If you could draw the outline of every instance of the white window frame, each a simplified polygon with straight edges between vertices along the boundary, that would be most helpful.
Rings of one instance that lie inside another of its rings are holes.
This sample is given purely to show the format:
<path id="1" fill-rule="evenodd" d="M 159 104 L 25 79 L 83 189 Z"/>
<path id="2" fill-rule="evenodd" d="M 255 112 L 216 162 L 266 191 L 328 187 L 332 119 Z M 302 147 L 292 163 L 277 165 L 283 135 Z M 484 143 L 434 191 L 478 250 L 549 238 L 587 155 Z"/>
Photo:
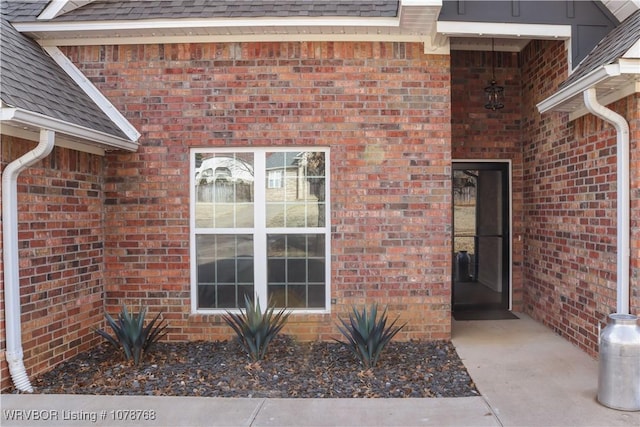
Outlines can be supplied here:
<path id="1" fill-rule="evenodd" d="M 284 176 L 284 170 L 280 169 L 276 170 L 267 170 L 267 188 L 270 189 L 283 188 Z"/>
<path id="2" fill-rule="evenodd" d="M 294 314 L 315 313 L 331 313 L 331 250 L 330 181 L 330 152 L 328 147 L 261 147 L 257 148 L 231 147 L 223 148 L 190 148 L 190 167 L 189 171 L 190 177 L 190 280 L 191 314 L 219 314 L 229 312 L 240 312 L 236 309 L 202 308 L 197 307 L 198 286 L 197 281 L 197 267 L 196 236 L 204 234 L 249 234 L 253 236 L 254 250 L 254 297 L 259 299 L 263 311 L 267 308 L 267 234 L 323 234 L 325 238 L 325 297 L 324 308 L 290 308 Z M 282 227 L 266 228 L 266 191 L 268 187 L 265 152 L 304 152 L 325 152 L 325 227 L 298 227 L 294 228 Z M 195 153 L 239 153 L 242 152 L 254 154 L 254 226 L 250 228 L 197 228 L 195 222 L 196 192 L 195 173 L 196 167 L 195 160 Z"/>

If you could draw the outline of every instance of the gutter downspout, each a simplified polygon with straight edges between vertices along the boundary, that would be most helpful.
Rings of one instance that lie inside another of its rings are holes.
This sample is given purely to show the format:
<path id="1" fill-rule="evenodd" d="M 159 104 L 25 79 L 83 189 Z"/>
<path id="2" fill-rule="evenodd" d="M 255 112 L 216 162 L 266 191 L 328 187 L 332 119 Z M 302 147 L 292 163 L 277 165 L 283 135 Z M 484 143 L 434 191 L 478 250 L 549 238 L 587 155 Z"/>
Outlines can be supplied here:
<path id="1" fill-rule="evenodd" d="M 624 117 L 600 104 L 597 99 L 595 88 L 591 87 L 583 92 L 585 106 L 594 115 L 613 125 L 617 133 L 617 300 L 617 314 L 629 314 L 630 300 L 629 267 L 630 257 L 630 198 L 629 157 L 629 125 Z"/>
<path id="2" fill-rule="evenodd" d="M 54 147 L 55 137 L 55 132 L 47 129 L 41 129 L 39 144 L 32 150 L 7 165 L 2 174 L 2 185 L 3 213 L 2 217 L 3 237 L 4 293 L 6 337 L 6 356 L 12 381 L 17 389 L 23 392 L 33 392 L 23 361 L 23 355 L 21 331 L 20 281 L 19 272 L 17 178 L 22 171 L 49 155 Z"/>

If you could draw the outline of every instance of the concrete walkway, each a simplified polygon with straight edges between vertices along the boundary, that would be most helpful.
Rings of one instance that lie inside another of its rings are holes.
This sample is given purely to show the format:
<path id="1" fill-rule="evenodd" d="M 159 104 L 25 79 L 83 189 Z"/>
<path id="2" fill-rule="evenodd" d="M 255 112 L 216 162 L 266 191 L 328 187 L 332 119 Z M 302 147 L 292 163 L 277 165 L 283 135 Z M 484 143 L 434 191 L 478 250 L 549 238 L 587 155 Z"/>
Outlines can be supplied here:
<path id="1" fill-rule="evenodd" d="M 481 393 L 481 397 L 422 399 L 228 399 L 222 398 L 59 395 L 1 395 L 1 426 L 299 426 L 570 426 L 640 426 L 640 412 L 623 412 L 606 408 L 595 401 L 598 363 L 527 316 L 517 320 L 454 322 L 453 342 Z"/>
<path id="2" fill-rule="evenodd" d="M 539 323 L 525 315 L 519 314 L 519 320 L 453 322 L 453 342 L 458 353 L 483 397 L 492 410 L 499 423 L 504 426 L 595 426 L 599 427 L 628 426 L 640 427 L 640 412 L 627 412 L 610 409 L 597 402 L 598 362 Z"/>

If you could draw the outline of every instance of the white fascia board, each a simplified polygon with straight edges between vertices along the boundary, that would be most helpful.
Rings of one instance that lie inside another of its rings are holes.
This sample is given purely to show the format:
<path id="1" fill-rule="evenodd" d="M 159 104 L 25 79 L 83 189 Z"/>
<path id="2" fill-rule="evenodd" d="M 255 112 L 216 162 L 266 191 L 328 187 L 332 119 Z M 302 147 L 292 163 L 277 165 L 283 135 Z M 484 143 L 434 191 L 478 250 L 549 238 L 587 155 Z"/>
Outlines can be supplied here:
<path id="1" fill-rule="evenodd" d="M 603 105 L 608 105 L 619 100 L 640 92 L 640 82 L 636 81 L 632 81 L 627 84 L 618 88 L 617 90 L 598 97 L 598 101 Z M 569 121 L 572 121 L 580 117 L 590 113 L 583 104 L 582 107 L 569 113 Z"/>
<path id="2" fill-rule="evenodd" d="M 51 0 L 50 2 L 40 14 L 36 19 L 43 20 L 47 20 L 55 18 L 60 12 L 67 4 L 70 0 Z"/>
<path id="3" fill-rule="evenodd" d="M 621 56 L 624 58 L 640 58 L 640 39 L 623 55 Z"/>
<path id="4" fill-rule="evenodd" d="M 437 32 L 449 36 L 469 36 L 476 35 L 489 37 L 493 36 L 508 37 L 512 37 L 516 38 L 520 37 L 544 39 L 566 39 L 571 37 L 571 25 L 533 24 L 525 24 L 482 22 L 444 21 L 437 21 Z"/>
<path id="5" fill-rule="evenodd" d="M 39 20 L 49 20 L 82 6 L 83 6 L 88 4 L 96 0 L 51 0 L 49 3 L 37 18 Z"/>
<path id="6" fill-rule="evenodd" d="M 332 42 L 370 42 L 374 41 L 387 42 L 424 42 L 426 36 L 422 35 L 384 34 L 314 34 L 308 33 L 290 34 L 248 34 L 171 36 L 146 36 L 124 37 L 111 37 L 107 38 L 95 37 L 48 39 L 38 41 L 43 48 L 53 46 L 77 46 L 110 45 L 155 44 L 206 43 L 260 42 L 313 42 L 317 41 Z"/>
<path id="7" fill-rule="evenodd" d="M 640 57 L 636 58 L 619 58 L 617 62 L 621 74 L 634 74 L 640 77 Z"/>
<path id="8" fill-rule="evenodd" d="M 141 135 L 135 128 L 117 109 L 84 75 L 57 47 L 42 47 L 54 60 L 80 87 L 102 110 L 125 134 L 132 142 L 137 141 Z"/>
<path id="9" fill-rule="evenodd" d="M 444 1 L 440 0 L 400 0 L 400 8 L 405 7 L 442 7 Z"/>
<path id="10" fill-rule="evenodd" d="M 633 84 L 624 86 L 607 97 L 607 102 L 610 103 L 635 92 L 628 92 L 635 90 L 638 86 L 637 82 L 640 78 L 640 59 L 630 59 L 620 58 L 616 63 L 605 65 L 598 68 L 536 105 L 540 113 L 556 109 L 559 111 L 564 111 L 560 107 L 566 102 L 577 96 L 581 96 L 584 91 L 590 88 L 595 87 L 610 78 L 622 75 L 628 75 L 630 80 Z M 577 115 L 572 113 L 577 118 L 580 114 Z"/>
<path id="11" fill-rule="evenodd" d="M 97 144 L 107 148 L 124 150 L 134 152 L 138 150 L 138 144 L 134 142 L 99 131 L 51 117 L 38 113 L 17 108 L 5 108 L 0 109 L 0 122 L 9 122 L 14 125 L 21 125 L 27 128 L 32 127 L 40 129 L 48 129 L 52 131 Z"/>
<path id="12" fill-rule="evenodd" d="M 608 78 L 612 76 L 616 76 L 620 74 L 619 66 L 616 64 L 608 64 L 610 65 L 600 67 L 564 88 L 558 92 L 537 104 L 538 112 L 543 113 L 555 109 L 576 96 L 581 96 L 584 91 L 595 86 Z"/>
<path id="13" fill-rule="evenodd" d="M 106 154 L 105 149 L 98 145 L 93 145 L 89 143 L 86 143 L 59 133 L 55 133 L 55 146 L 71 149 L 77 151 L 103 156 Z M 8 125 L 3 122 L 0 122 L 0 134 L 14 137 L 26 140 L 37 142 L 39 141 L 40 131 L 34 127 L 28 127 L 24 126 L 20 127 L 13 125 Z"/>
<path id="14" fill-rule="evenodd" d="M 342 26 L 365 27 L 371 26 L 390 27 L 399 27 L 399 18 L 350 18 L 342 17 L 296 18 L 257 18 L 195 19 L 134 20 L 109 21 L 61 22 L 35 22 L 21 23 L 17 22 L 12 24 L 19 32 L 28 33 L 48 32 L 55 33 L 69 33 L 89 31 L 111 31 L 115 33 L 125 30 L 149 30 L 203 28 L 248 27 L 293 27 L 316 26 L 321 27 Z"/>

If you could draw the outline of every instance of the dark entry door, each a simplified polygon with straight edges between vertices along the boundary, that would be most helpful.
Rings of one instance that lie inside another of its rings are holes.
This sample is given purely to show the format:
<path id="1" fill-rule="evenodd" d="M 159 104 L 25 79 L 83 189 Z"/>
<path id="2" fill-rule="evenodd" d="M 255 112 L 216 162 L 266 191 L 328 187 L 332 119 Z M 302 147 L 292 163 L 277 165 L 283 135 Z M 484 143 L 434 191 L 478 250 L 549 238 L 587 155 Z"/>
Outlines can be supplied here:
<path id="1" fill-rule="evenodd" d="M 509 172 L 508 163 L 500 162 L 453 162 L 453 238 L 452 305 L 453 311 L 508 309 L 510 289 L 509 194 Z"/>

